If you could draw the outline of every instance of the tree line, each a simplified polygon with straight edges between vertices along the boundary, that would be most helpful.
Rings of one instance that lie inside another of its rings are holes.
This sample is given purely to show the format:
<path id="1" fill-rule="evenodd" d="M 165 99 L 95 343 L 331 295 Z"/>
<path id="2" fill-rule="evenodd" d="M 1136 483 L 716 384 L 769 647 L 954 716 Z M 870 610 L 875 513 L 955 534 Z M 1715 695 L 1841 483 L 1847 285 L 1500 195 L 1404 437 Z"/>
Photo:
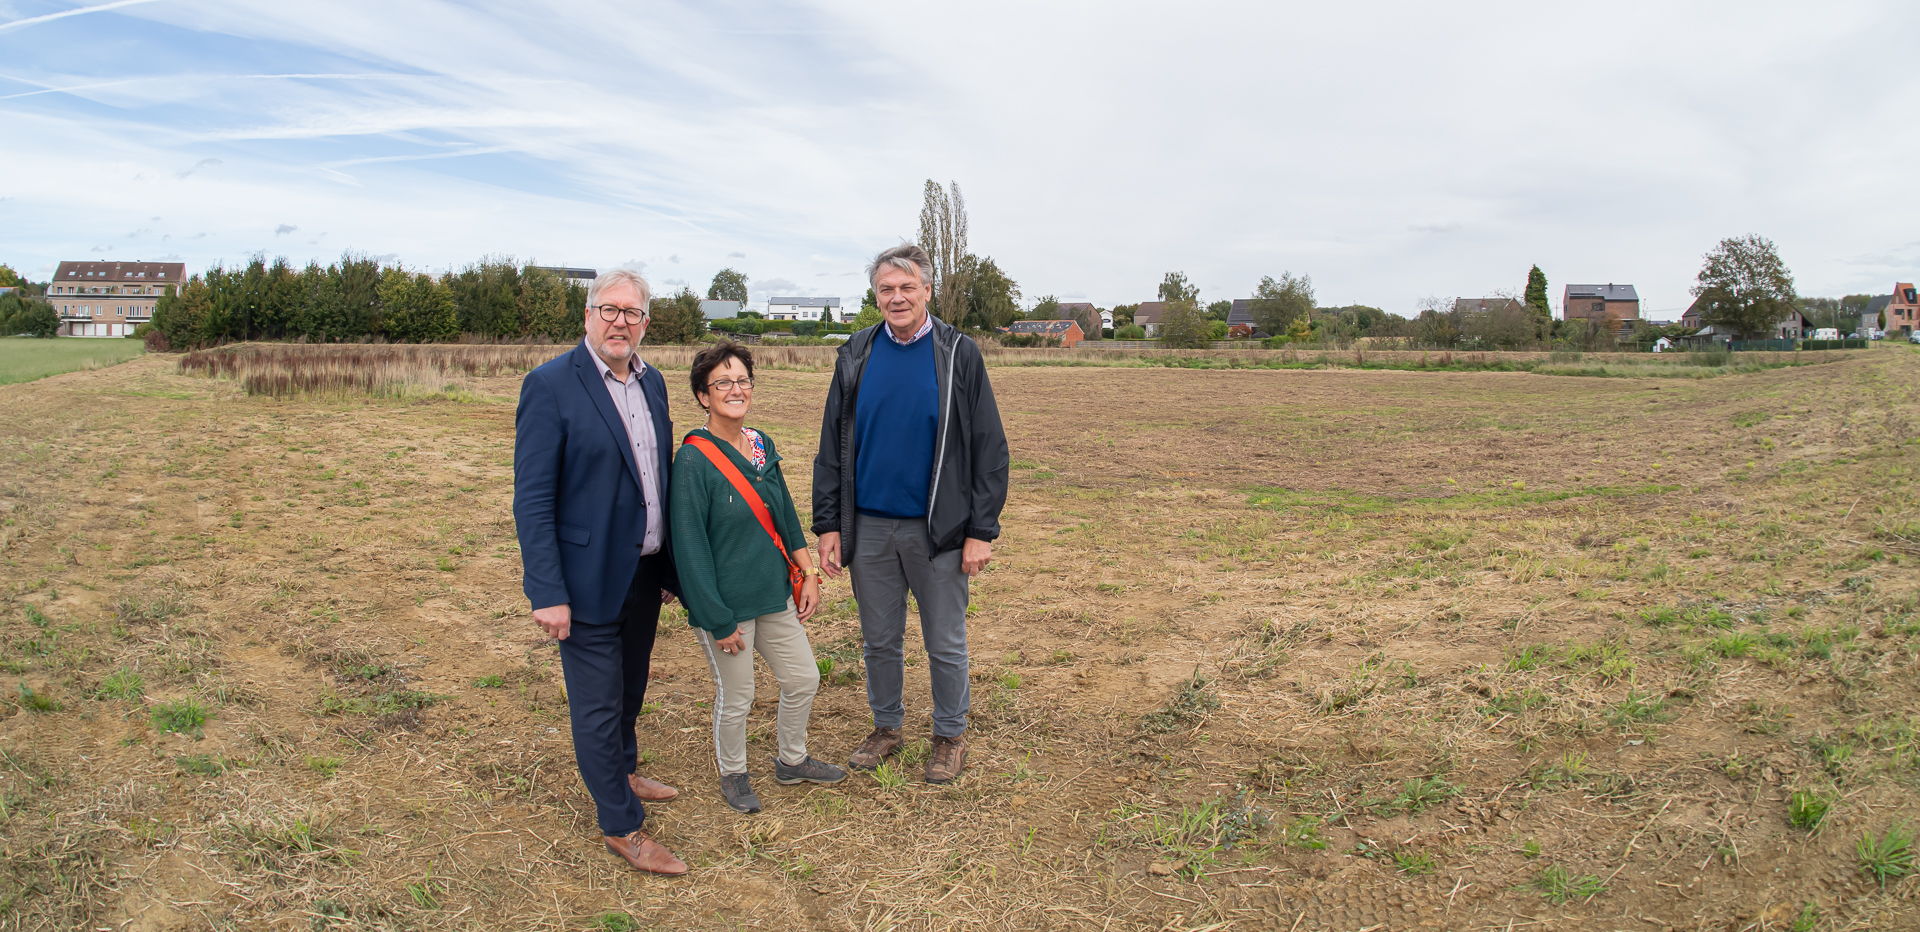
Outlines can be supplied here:
<path id="1" fill-rule="evenodd" d="M 283 258 L 256 256 L 242 268 L 213 267 L 163 295 L 156 303 L 148 340 L 159 348 L 184 348 L 250 340 L 445 342 L 466 336 L 485 340 L 570 342 L 583 334 L 584 289 L 537 267 L 501 258 L 487 258 L 440 277 L 359 256 L 348 255 L 325 267 L 315 262 L 296 270 Z"/>
<path id="2" fill-rule="evenodd" d="M 331 265 L 293 269 L 285 258 L 254 257 L 244 268 L 210 268 L 158 300 L 153 321 L 136 332 L 157 348 L 185 348 L 245 340 L 436 342 L 459 339 L 570 342 L 582 337 L 585 289 L 539 267 L 493 256 L 439 277 L 349 254 Z M 1311 276 L 1284 271 L 1279 277 L 1263 276 L 1248 300 L 1251 326 L 1269 344 L 1344 345 L 1365 337 L 1439 348 L 1523 349 L 1550 346 L 1601 350 L 1613 344 L 1614 334 L 1585 320 L 1553 318 L 1545 273 L 1535 264 L 1520 292 L 1496 292 L 1489 308 L 1469 310 L 1430 296 L 1410 318 L 1367 305 L 1318 307 Z M 969 252 L 964 200 L 957 184 L 925 182 L 919 235 L 934 264 L 932 311 L 951 324 L 978 332 L 994 332 L 1018 320 L 1076 319 L 1086 337 L 1145 338 L 1145 330 L 1131 323 L 1140 305 L 1114 305 L 1115 330 L 1103 329 L 1100 308 L 1044 295 L 1023 311 L 1019 285 L 991 259 Z M 1705 321 L 1737 334 L 1767 334 L 1797 306 L 1818 326 L 1854 331 L 1873 295 L 1800 299 L 1774 245 L 1761 236 L 1727 238 L 1706 256 L 1695 289 Z M 1170 271 L 1159 284 L 1158 340 L 1170 346 L 1197 346 L 1228 337 L 1231 300 L 1202 304 L 1199 289 L 1183 271 Z M 60 322 L 43 291 L 0 264 L 0 287 L 15 287 L 0 298 L 0 333 L 54 336 Z M 653 298 L 649 339 L 659 342 L 694 343 L 709 329 L 696 294 L 684 286 L 676 294 Z M 742 272 L 726 267 L 715 274 L 706 297 L 746 303 L 748 279 Z M 826 310 L 805 336 L 873 325 L 881 318 L 870 288 L 851 327 L 835 323 Z M 1691 332 L 1674 325 L 1639 328 L 1639 342 Z M 714 327 L 740 333 L 780 329 L 769 323 L 743 321 Z"/>

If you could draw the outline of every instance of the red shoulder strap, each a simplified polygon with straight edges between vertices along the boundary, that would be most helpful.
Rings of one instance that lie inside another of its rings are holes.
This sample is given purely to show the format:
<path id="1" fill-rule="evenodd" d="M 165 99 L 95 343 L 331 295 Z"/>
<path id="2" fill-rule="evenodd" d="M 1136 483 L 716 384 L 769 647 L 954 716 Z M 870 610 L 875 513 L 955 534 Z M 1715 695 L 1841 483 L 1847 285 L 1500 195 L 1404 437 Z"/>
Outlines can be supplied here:
<path id="1" fill-rule="evenodd" d="M 729 481 L 737 492 L 742 496 L 763 528 L 779 549 L 783 557 L 791 564 L 792 560 L 787 548 L 775 527 L 770 511 L 760 496 L 728 457 L 710 440 L 705 437 L 690 434 L 683 441 L 701 451 Z"/>

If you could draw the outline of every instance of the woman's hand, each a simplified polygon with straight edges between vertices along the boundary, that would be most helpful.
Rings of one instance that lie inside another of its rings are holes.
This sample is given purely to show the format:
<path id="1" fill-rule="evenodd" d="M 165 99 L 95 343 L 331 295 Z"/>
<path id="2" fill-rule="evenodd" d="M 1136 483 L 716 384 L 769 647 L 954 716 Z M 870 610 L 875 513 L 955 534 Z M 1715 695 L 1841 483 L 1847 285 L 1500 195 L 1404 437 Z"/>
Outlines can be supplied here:
<path id="1" fill-rule="evenodd" d="M 804 580 L 799 599 L 796 604 L 796 613 L 799 620 L 805 622 L 818 608 L 821 600 L 820 591 L 820 581 L 818 576 L 809 576 Z"/>
<path id="2" fill-rule="evenodd" d="M 740 631 L 736 630 L 735 633 L 726 638 L 715 640 L 715 646 L 725 653 L 732 654 L 737 654 L 745 649 L 744 637 Z"/>

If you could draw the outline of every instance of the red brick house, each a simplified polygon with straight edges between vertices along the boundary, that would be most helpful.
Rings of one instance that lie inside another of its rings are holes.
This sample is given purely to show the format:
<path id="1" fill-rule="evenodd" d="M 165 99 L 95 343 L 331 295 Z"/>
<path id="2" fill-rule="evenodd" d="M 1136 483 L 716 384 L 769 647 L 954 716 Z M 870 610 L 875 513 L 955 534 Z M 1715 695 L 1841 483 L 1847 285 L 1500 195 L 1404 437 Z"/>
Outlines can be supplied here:
<path id="1" fill-rule="evenodd" d="M 1565 289 L 1562 307 L 1562 320 L 1584 319 L 1609 331 L 1620 330 L 1629 321 L 1637 321 L 1640 316 L 1640 300 L 1634 285 L 1602 284 L 1568 284 Z"/>
<path id="2" fill-rule="evenodd" d="M 1099 331 L 1104 325 L 1102 314 L 1091 302 L 1059 302 L 1058 311 L 1062 318 L 1071 319 L 1081 324 L 1085 339 L 1094 340 L 1102 339 Z"/>
<path id="3" fill-rule="evenodd" d="M 1042 336 L 1058 342 L 1062 348 L 1071 348 L 1086 339 L 1086 335 L 1076 320 L 1058 320 L 1015 321 L 1006 328 L 1006 332 L 1015 335 Z"/>
<path id="4" fill-rule="evenodd" d="M 1913 283 L 1897 282 L 1891 294 L 1875 296 L 1862 313 L 1860 321 L 1861 329 L 1880 329 L 1879 319 L 1885 313 L 1885 330 L 1890 334 L 1906 335 L 1920 328 L 1920 297 Z"/>

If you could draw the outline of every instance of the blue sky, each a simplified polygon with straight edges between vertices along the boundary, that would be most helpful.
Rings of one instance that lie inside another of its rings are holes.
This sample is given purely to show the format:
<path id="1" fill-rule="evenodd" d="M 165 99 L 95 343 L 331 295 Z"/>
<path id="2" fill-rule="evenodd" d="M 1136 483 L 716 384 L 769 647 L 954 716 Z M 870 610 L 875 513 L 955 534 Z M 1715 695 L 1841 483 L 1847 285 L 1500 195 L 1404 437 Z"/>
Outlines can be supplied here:
<path id="1" fill-rule="evenodd" d="M 61 259 L 175 259 L 196 270 L 263 252 L 302 263 L 351 251 L 437 271 L 492 254 L 594 268 L 638 263 L 659 288 L 704 287 L 723 265 L 748 274 L 756 301 L 773 294 L 859 296 L 870 254 L 914 235 L 923 180 L 958 180 L 967 198 L 973 252 L 994 257 L 1031 302 L 1043 294 L 1107 305 L 1150 299 L 1163 273 L 1183 269 L 1210 300 L 1248 295 L 1262 275 L 1311 274 L 1322 304 L 1366 303 L 1411 315 L 1423 298 L 1519 291 L 1530 263 L 1542 265 L 1556 297 L 1567 282 L 1634 282 L 1650 316 L 1678 316 L 1703 254 L 1721 238 L 1753 232 L 1774 238 L 1805 295 L 1881 292 L 1920 273 L 1919 124 L 1920 76 L 1907 49 L 1920 26 L 1913 3 L 1612 4 L 1583 10 L 1538 3 L 1351 3 L 1332 10 L 1245 3 L 872 3 L 326 2 L 0 0 L 0 260 L 41 281 Z"/>

